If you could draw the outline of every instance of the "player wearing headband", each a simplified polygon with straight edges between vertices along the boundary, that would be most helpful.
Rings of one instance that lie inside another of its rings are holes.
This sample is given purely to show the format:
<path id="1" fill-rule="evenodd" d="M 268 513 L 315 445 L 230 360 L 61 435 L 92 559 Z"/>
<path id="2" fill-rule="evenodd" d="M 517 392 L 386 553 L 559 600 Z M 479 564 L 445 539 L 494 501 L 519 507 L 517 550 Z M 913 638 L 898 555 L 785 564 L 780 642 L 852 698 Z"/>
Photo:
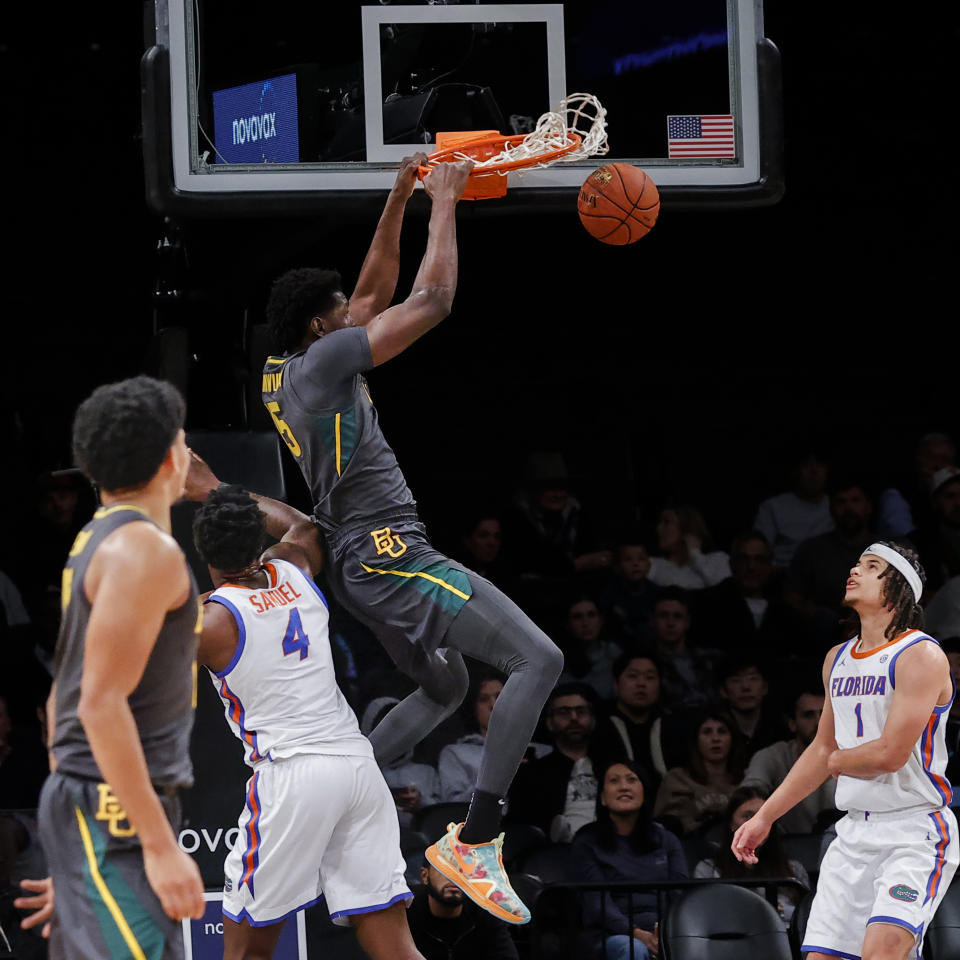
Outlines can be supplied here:
<path id="1" fill-rule="evenodd" d="M 844 601 L 858 623 L 858 636 L 831 649 L 824 662 L 823 679 L 828 695 L 816 737 L 775 792 L 733 838 L 732 849 L 739 860 L 756 864 L 756 849 L 765 840 L 774 822 L 832 775 L 837 779 L 836 804 L 846 813 L 823 860 L 802 949 L 809 960 L 839 957 L 851 960 L 904 960 L 922 955 L 923 936 L 955 872 L 958 861 L 957 823 L 949 807 L 952 790 L 944 775 L 947 757 L 943 728 L 955 693 L 947 659 L 936 641 L 924 633 L 920 603 L 925 576 L 912 550 L 883 541 L 869 545 L 849 573 Z"/>

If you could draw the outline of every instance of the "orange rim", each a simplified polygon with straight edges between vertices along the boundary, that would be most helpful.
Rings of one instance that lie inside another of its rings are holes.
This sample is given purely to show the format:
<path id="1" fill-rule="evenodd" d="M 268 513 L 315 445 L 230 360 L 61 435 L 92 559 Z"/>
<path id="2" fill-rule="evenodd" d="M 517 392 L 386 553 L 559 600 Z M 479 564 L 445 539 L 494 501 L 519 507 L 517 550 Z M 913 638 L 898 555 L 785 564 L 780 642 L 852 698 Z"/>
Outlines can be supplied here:
<path id="1" fill-rule="evenodd" d="M 498 135 L 479 138 L 459 145 L 435 152 L 428 157 L 432 164 L 455 161 L 465 156 L 480 161 L 491 158 L 502 151 L 511 142 L 516 144 L 522 142 L 522 137 Z M 534 156 L 511 161 L 504 161 L 493 166 L 481 168 L 470 173 L 471 178 L 502 174 L 515 170 L 534 166 L 559 159 L 578 148 L 582 142 L 581 135 L 572 131 L 567 134 L 569 142 L 561 147 L 555 148 Z M 423 179 L 432 167 L 421 165 L 418 169 L 419 178 Z"/>

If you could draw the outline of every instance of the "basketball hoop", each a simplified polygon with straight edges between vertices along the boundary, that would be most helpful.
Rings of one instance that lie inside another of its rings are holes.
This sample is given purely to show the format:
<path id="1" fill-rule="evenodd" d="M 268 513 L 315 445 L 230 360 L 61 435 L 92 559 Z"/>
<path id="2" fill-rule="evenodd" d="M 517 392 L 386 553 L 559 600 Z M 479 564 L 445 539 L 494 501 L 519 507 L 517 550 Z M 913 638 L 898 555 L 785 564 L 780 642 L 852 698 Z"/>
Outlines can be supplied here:
<path id="1" fill-rule="evenodd" d="M 431 165 L 470 159 L 474 164 L 463 199 L 481 199 L 506 195 L 508 173 L 533 168 L 545 168 L 559 162 L 570 162 L 607 153 L 609 149 L 606 131 L 606 111 L 595 96 L 579 93 L 565 97 L 556 110 L 542 114 L 534 130 L 523 137 L 502 135 L 496 130 L 437 133 L 437 150 L 427 158 Z M 420 180 L 429 172 L 430 166 L 420 166 L 419 171 Z"/>

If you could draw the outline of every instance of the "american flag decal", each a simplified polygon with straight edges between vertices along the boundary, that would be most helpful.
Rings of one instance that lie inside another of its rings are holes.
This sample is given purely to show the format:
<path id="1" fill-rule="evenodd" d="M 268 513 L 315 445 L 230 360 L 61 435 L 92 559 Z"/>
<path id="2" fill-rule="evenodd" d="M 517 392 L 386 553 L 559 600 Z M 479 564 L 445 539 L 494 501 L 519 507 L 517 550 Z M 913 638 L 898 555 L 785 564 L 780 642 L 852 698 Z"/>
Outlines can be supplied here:
<path id="1" fill-rule="evenodd" d="M 727 157 L 736 157 L 734 119 L 733 115 L 683 115 L 685 116 L 667 116 L 668 136 L 668 158 L 704 158 Z"/>

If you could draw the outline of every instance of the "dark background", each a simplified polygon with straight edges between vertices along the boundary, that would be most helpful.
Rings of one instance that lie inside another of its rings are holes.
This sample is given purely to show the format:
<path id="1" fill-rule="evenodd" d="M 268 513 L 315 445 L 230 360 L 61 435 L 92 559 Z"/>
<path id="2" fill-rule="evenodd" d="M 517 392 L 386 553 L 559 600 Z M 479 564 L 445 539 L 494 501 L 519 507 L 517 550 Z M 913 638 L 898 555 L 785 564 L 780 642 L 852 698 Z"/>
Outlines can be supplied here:
<path id="1" fill-rule="evenodd" d="M 834 456 L 881 475 L 899 469 L 921 432 L 957 429 L 953 219 L 958 205 L 947 130 L 952 114 L 947 59 L 957 40 L 955 24 L 920 16 L 892 21 L 877 9 L 815 13 L 778 1 L 766 4 L 766 32 L 783 53 L 787 192 L 779 205 L 747 211 L 674 211 L 666 201 L 654 232 L 633 246 L 612 249 L 588 237 L 572 211 L 493 218 L 463 203 L 460 208 L 461 277 L 454 313 L 441 327 L 370 379 L 385 428 L 429 523 L 441 523 L 466 502 L 510 490 L 530 449 L 559 448 L 566 456 L 582 493 L 616 518 L 639 509 L 643 516 L 668 493 L 701 504 L 721 545 L 751 519 L 758 500 L 784 488 L 786 459 L 799 447 L 815 442 Z M 96 384 L 143 371 L 155 323 L 182 322 L 191 332 L 190 427 L 243 427 L 238 384 L 246 373 L 240 331 L 260 314 L 270 280 L 288 265 L 337 264 L 351 283 L 374 225 L 327 218 L 183 222 L 182 300 L 159 307 L 152 297 L 164 224 L 143 202 L 138 61 L 143 49 L 143 11 L 139 5 L 46 7 L 34 4 L 3 12 L 5 243 L 3 428 L 26 472 L 69 464 L 68 433 L 72 409 Z M 399 294 L 409 287 L 425 236 L 426 198 L 416 195 L 410 205 Z"/>

